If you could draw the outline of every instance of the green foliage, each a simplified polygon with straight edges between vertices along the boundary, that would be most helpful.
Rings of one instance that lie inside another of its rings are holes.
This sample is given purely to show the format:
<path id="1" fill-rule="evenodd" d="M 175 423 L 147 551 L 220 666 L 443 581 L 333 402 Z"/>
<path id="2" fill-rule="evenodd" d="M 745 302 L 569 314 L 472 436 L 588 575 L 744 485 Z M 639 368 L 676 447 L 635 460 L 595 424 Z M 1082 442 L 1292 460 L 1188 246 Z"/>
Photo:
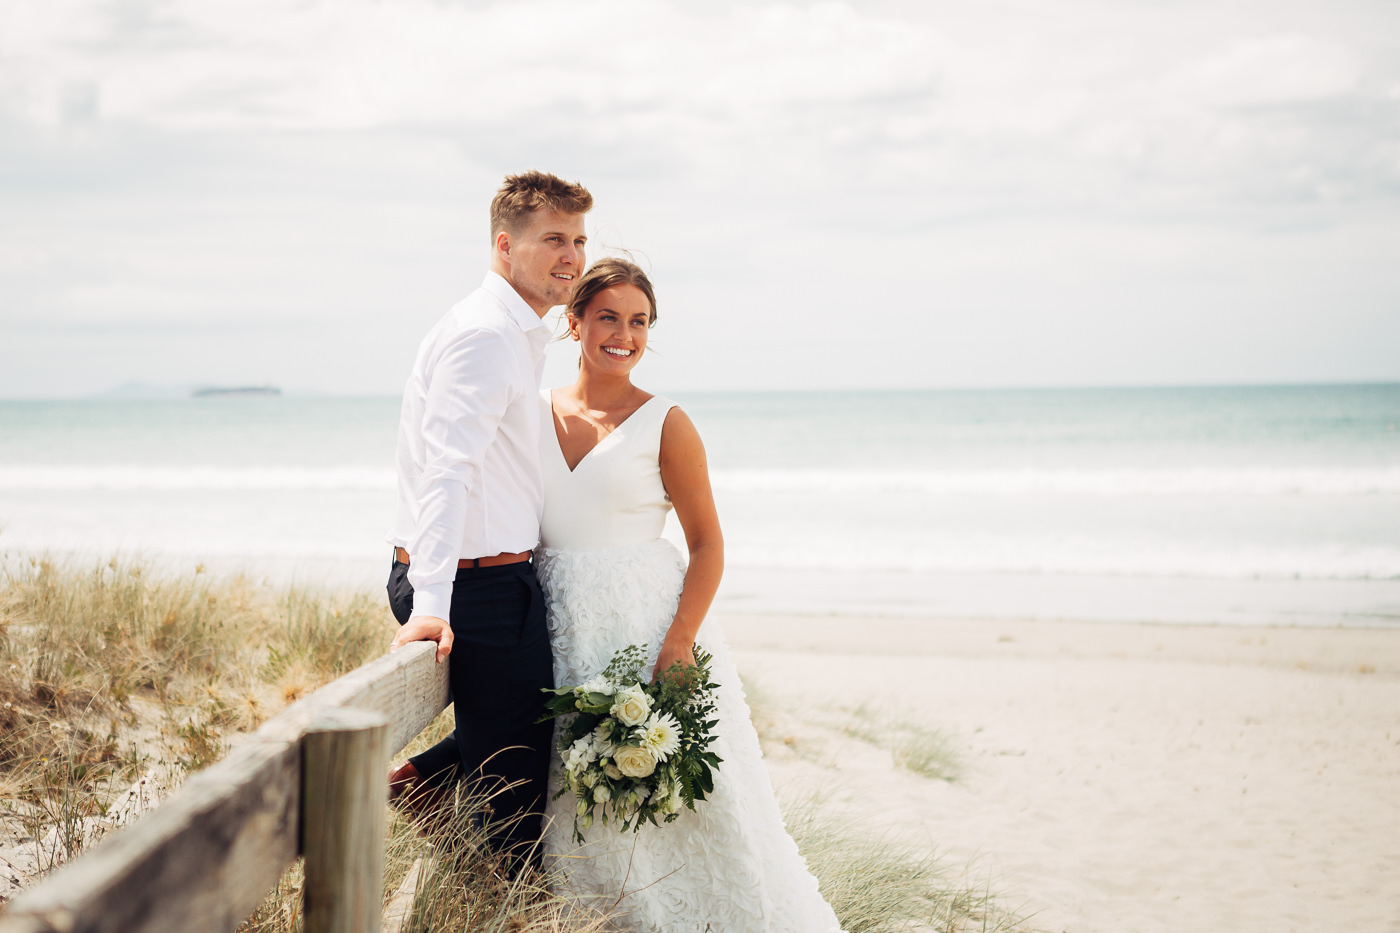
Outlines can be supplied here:
<path id="1" fill-rule="evenodd" d="M 695 666 L 676 663 L 648 683 L 640 679 L 648 657 L 645 646 L 630 645 L 618 652 L 601 674 L 585 683 L 546 690 L 546 714 L 542 719 L 560 718 L 558 746 L 564 762 L 564 780 L 555 798 L 571 793 L 576 796 L 574 836 L 580 844 L 597 811 L 604 823 L 617 822 L 621 831 L 675 820 L 681 805 L 693 810 L 714 789 L 713 772 L 722 760 L 707 748 L 714 739 L 715 684 L 710 677 L 711 654 L 694 648 Z M 678 743 L 668 752 L 650 744 L 644 735 L 649 728 L 674 729 Z M 648 720 L 627 725 L 626 702 L 640 693 L 646 696 Z M 635 760 L 625 760 L 643 749 L 654 750 L 649 770 L 642 773 Z"/>

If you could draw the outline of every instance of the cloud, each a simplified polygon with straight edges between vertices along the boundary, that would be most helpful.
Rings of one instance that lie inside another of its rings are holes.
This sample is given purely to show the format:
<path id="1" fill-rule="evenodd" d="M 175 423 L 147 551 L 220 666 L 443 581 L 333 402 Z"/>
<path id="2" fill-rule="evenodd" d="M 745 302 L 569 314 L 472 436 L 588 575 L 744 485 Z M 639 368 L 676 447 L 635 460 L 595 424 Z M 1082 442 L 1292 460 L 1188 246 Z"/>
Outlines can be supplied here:
<path id="1" fill-rule="evenodd" d="M 0 9 L 0 328 L 103 356 L 80 377 L 154 380 L 160 368 L 260 365 L 258 379 L 393 392 L 407 364 L 375 362 L 380 352 L 408 361 L 420 331 L 480 276 L 484 207 L 503 172 L 536 166 L 586 181 L 599 200 L 589 224 L 595 243 L 642 249 L 665 297 L 665 369 L 687 384 L 917 384 L 933 359 L 939 384 L 1053 381 L 1058 367 L 1075 379 L 1130 378 L 1140 365 L 1115 349 L 1157 346 L 1162 379 L 1194 353 L 1186 337 L 1168 339 L 1179 306 L 1230 319 L 1217 358 L 1241 352 L 1262 308 L 1285 306 L 1299 320 L 1344 278 L 1366 283 L 1348 320 L 1371 320 L 1395 279 L 1381 245 L 1400 233 L 1400 61 L 1391 48 L 1395 14 L 1366 0 L 1145 4 L 1101 0 L 948 2 L 516 2 L 193 0 L 52 0 Z M 0 394 L 48 377 L 37 354 L 13 349 L 0 364 Z M 306 354 L 298 342 L 328 348 L 307 368 L 277 369 Z"/>
<path id="2" fill-rule="evenodd" d="M 1357 89 L 1362 71 L 1358 58 L 1351 50 L 1337 43 L 1300 35 L 1277 35 L 1244 39 L 1213 55 L 1186 63 L 1165 77 L 1162 87 L 1168 96 L 1194 100 L 1213 107 L 1235 107 L 1310 102 L 1339 97 Z"/>
<path id="3" fill-rule="evenodd" d="M 776 107 L 875 99 L 927 84 L 934 78 L 930 29 L 864 15 L 848 4 L 737 6 L 722 10 L 630 0 L 602 0 L 586 4 L 538 0 L 474 7 L 410 0 L 389 4 L 365 0 L 289 5 L 275 0 L 229 3 L 183 0 L 163 4 L 126 2 L 115 8 L 94 2 L 59 0 L 40 12 L 13 16 L 0 49 L 11 81 L 2 99 L 8 110 L 34 122 L 61 122 L 69 87 L 98 98 L 104 118 L 176 128 L 364 129 L 381 126 L 503 121 L 529 115 L 567 125 L 585 124 L 597 108 L 652 115 L 647 132 L 703 133 L 710 124 L 759 123 Z"/>

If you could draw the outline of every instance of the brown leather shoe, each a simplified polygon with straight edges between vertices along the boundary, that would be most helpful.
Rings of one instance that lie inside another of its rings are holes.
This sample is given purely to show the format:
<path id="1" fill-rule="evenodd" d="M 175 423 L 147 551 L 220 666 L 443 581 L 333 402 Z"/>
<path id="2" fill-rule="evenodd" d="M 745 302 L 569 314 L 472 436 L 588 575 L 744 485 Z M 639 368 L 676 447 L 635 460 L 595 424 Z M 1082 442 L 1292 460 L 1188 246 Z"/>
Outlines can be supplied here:
<path id="1" fill-rule="evenodd" d="M 441 819 L 450 809 L 455 783 L 450 774 L 446 780 L 435 783 L 425 780 L 411 762 L 405 762 L 390 772 L 388 782 L 389 800 L 415 820 L 430 823 Z"/>
<path id="2" fill-rule="evenodd" d="M 394 803 L 414 786 L 421 782 L 421 777 L 415 766 L 410 761 L 406 761 L 392 770 L 389 775 L 388 782 L 389 802 Z"/>

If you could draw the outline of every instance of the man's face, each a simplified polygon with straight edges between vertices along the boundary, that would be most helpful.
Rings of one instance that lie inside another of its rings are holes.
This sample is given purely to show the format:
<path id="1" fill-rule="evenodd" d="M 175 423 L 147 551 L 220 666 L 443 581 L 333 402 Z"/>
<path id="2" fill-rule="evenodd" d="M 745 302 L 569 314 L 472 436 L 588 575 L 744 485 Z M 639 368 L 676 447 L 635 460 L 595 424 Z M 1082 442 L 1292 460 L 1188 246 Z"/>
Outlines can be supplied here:
<path id="1" fill-rule="evenodd" d="M 551 210 L 535 211 L 515 234 L 509 234 L 508 279 L 518 294 L 541 316 L 551 308 L 566 303 L 585 267 L 585 250 L 584 215 L 576 213 L 567 213 Z"/>

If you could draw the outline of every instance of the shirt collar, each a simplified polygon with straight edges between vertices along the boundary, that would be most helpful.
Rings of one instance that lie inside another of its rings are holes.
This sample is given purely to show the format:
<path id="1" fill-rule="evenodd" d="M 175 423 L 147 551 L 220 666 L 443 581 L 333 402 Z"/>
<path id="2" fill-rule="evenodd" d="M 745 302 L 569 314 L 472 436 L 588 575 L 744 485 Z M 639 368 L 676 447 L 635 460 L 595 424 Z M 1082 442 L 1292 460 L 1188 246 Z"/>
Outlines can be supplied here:
<path id="1" fill-rule="evenodd" d="M 487 271 L 482 287 L 500 301 L 507 309 L 522 331 L 528 333 L 534 329 L 547 330 L 547 326 L 544 321 L 519 295 L 505 278 L 492 271 Z"/>

